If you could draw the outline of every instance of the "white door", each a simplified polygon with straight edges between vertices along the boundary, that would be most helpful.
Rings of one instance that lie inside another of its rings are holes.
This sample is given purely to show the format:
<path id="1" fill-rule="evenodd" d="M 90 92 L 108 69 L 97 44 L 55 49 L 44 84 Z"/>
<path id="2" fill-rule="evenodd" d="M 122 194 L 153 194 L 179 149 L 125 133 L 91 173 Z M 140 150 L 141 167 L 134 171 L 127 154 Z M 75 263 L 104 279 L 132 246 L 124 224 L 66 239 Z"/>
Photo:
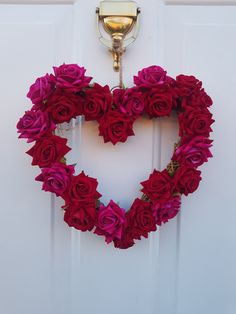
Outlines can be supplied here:
<path id="1" fill-rule="evenodd" d="M 64 222 L 59 200 L 42 191 L 40 183 L 33 180 L 40 170 L 30 165 L 32 159 L 24 153 L 31 146 L 18 140 L 15 126 L 19 117 L 31 106 L 26 97 L 29 85 L 39 76 L 51 71 L 51 66 L 63 63 L 77 63 L 86 67 L 87 73 L 100 83 L 112 86 L 117 85 L 117 75 L 112 71 L 111 58 L 105 48 L 99 44 L 95 30 L 95 10 L 98 0 L 25 0 L 0 0 L 0 50 L 1 162 L 0 277 L 0 314 L 7 314 L 163 314 L 236 314 L 235 294 L 236 264 L 235 158 L 236 112 L 235 100 L 236 46 L 236 1 L 214 0 L 138 0 L 142 11 L 142 23 L 139 38 L 124 54 L 124 79 L 127 86 L 132 85 L 132 76 L 145 66 L 156 64 L 163 66 L 173 76 L 182 73 L 195 75 L 202 80 L 207 91 L 214 100 L 213 112 L 215 120 L 213 158 L 202 168 L 203 180 L 198 191 L 183 200 L 182 210 L 178 217 L 163 226 L 148 239 L 140 241 L 132 248 L 125 250 L 118 250 L 106 245 L 102 239 L 89 233 L 81 233 L 68 227 Z M 163 121 L 140 120 L 135 126 L 136 136 L 114 147 L 110 144 L 103 144 L 102 138 L 97 136 L 97 125 L 91 122 L 81 123 L 68 134 L 74 152 L 69 157 L 90 175 L 99 179 L 104 202 L 112 198 L 127 208 L 139 189 L 138 183 L 147 177 L 152 168 L 162 169 L 170 158 L 174 142 L 177 137 L 177 124 L 174 118 Z"/>

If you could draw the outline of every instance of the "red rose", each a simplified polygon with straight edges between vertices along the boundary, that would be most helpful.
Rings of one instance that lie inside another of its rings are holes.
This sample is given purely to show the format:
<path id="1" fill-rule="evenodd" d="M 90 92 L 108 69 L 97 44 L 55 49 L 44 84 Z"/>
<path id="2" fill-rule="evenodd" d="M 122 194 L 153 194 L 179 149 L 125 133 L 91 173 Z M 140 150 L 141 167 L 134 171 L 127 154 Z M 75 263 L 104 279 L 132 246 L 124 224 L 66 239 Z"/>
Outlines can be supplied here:
<path id="1" fill-rule="evenodd" d="M 151 203 L 144 201 L 140 199 L 136 198 L 127 214 L 128 227 L 130 230 L 134 239 L 140 239 L 141 237 L 142 236 L 146 238 L 148 237 L 148 233 L 156 230 L 156 227 L 154 215 L 152 210 L 151 209 Z"/>
<path id="2" fill-rule="evenodd" d="M 179 130 L 180 130 L 179 134 L 181 137 L 185 135 L 202 135 L 208 137 L 210 132 L 212 131 L 211 126 L 211 124 L 215 121 L 212 119 L 212 115 L 207 108 L 201 109 L 202 108 L 197 108 L 195 109 L 191 107 L 188 107 L 184 112 L 180 114 L 178 118 L 179 120 Z"/>
<path id="3" fill-rule="evenodd" d="M 56 79 L 56 87 L 71 92 L 78 92 L 85 87 L 87 87 L 92 78 L 90 77 L 85 76 L 85 74 L 86 70 L 82 67 L 81 67 L 76 64 L 64 64 L 58 67 L 53 67 Z"/>
<path id="4" fill-rule="evenodd" d="M 105 143 L 111 141 L 114 146 L 117 142 L 124 142 L 126 141 L 128 136 L 134 135 L 134 133 L 132 127 L 133 123 L 133 119 L 129 118 L 122 114 L 117 110 L 113 110 L 108 112 L 99 120 L 99 135 L 104 137 L 104 141 Z"/>
<path id="5" fill-rule="evenodd" d="M 68 122 L 74 117 L 75 117 L 80 114 L 81 114 L 81 109 L 79 105 L 79 97 L 73 94 L 66 94 L 60 91 L 56 91 L 48 101 L 46 111 L 49 112 L 53 122 L 57 124 L 59 123 Z"/>
<path id="6" fill-rule="evenodd" d="M 115 247 L 121 249 L 126 249 L 131 247 L 135 244 L 133 236 L 129 231 L 126 230 L 128 229 L 124 229 L 123 234 L 121 239 L 115 239 L 113 240 L 114 244 Z"/>
<path id="7" fill-rule="evenodd" d="M 104 240 L 108 243 L 109 243 L 115 239 L 121 239 L 122 235 L 123 226 L 125 221 L 125 211 L 124 209 L 119 207 L 116 203 L 111 200 L 107 206 L 105 206 L 101 204 L 98 210 L 98 215 L 96 224 L 96 228 L 94 232 L 96 234 L 100 235 L 105 236 L 106 240 Z"/>
<path id="8" fill-rule="evenodd" d="M 204 89 L 201 89 L 201 90 L 194 93 L 185 99 L 183 98 L 182 102 L 182 106 L 183 108 L 192 107 L 203 108 L 210 107 L 213 103 L 213 102 L 210 96 L 206 93 Z"/>
<path id="9" fill-rule="evenodd" d="M 164 201 L 170 198 L 171 194 L 172 194 L 173 188 L 170 176 L 166 170 L 164 170 L 161 172 L 154 170 L 152 174 L 149 177 L 149 179 L 141 183 L 143 187 L 142 192 L 148 196 L 151 200 L 152 201 Z"/>
<path id="10" fill-rule="evenodd" d="M 92 201 L 94 204 L 101 195 L 96 190 L 98 184 L 97 180 L 93 178 L 88 176 L 82 171 L 79 175 L 72 177 L 71 181 L 69 186 L 67 195 L 65 195 L 65 198 L 68 203 L 72 203 L 82 201 Z"/>
<path id="11" fill-rule="evenodd" d="M 151 118 L 156 117 L 158 117 L 169 116 L 171 112 L 174 105 L 173 97 L 172 93 L 170 89 L 164 88 L 153 88 L 148 92 L 146 93 L 145 98 L 146 106 L 146 110 L 148 114 Z"/>
<path id="12" fill-rule="evenodd" d="M 91 231 L 94 227 L 96 219 L 96 214 L 97 216 L 96 209 L 94 203 L 90 202 L 92 203 L 85 201 L 87 202 L 81 202 L 71 205 L 65 209 L 64 220 L 70 227 L 73 227 L 84 232 L 85 231 Z"/>
<path id="13" fill-rule="evenodd" d="M 201 89 L 201 90 L 194 92 L 188 96 L 186 97 L 182 97 L 182 99 L 180 99 L 180 107 L 179 109 L 180 113 L 184 109 L 194 108 L 199 109 L 207 109 L 207 107 L 210 107 L 213 103 L 212 99 L 210 97 L 204 90 L 205 89 Z"/>
<path id="14" fill-rule="evenodd" d="M 193 193 L 198 187 L 201 180 L 201 171 L 195 169 L 190 167 L 185 166 L 181 166 L 176 172 L 174 178 L 174 184 L 177 192 L 178 192 L 187 196 L 189 193 Z"/>
<path id="15" fill-rule="evenodd" d="M 175 196 L 167 201 L 166 203 L 162 204 L 158 203 L 154 203 L 152 207 L 152 210 L 154 214 L 156 223 L 158 225 L 162 225 L 160 224 L 165 223 L 169 220 L 173 218 L 178 214 L 181 204 L 181 200 L 180 196 Z"/>
<path id="16" fill-rule="evenodd" d="M 63 138 L 53 135 L 49 136 L 51 137 L 44 138 L 37 140 L 34 146 L 28 151 L 26 153 L 33 157 L 32 164 L 33 165 L 37 165 L 40 167 L 47 167 L 56 162 L 61 160 L 62 157 L 67 154 L 70 150 L 70 149 L 67 145 L 66 147 L 67 139 Z"/>
<path id="17" fill-rule="evenodd" d="M 96 83 L 92 86 L 92 87 L 86 90 L 85 95 L 85 100 L 83 104 L 83 113 L 85 117 L 85 120 L 89 121 L 92 120 L 97 120 L 102 117 L 102 115 L 110 109 L 112 104 L 112 96 L 108 85 L 107 85 L 103 87 Z"/>
<path id="18" fill-rule="evenodd" d="M 143 95 L 138 89 L 134 87 L 135 88 L 123 89 L 115 89 L 113 93 L 114 101 L 114 102 L 116 106 L 121 112 L 122 113 L 128 116 L 138 116 L 142 114 L 144 109 L 144 100 Z"/>
<path id="19" fill-rule="evenodd" d="M 210 107 L 213 103 L 213 102 L 210 96 L 206 93 L 204 89 L 201 89 L 199 93 L 196 96 L 196 98 L 191 100 L 190 103 L 192 104 L 194 102 L 199 104 L 199 106 Z"/>
<path id="20" fill-rule="evenodd" d="M 178 93 L 179 96 L 182 97 L 188 96 L 191 94 L 200 90 L 203 83 L 193 76 L 183 75 L 182 74 L 176 77 L 176 89 Z"/>

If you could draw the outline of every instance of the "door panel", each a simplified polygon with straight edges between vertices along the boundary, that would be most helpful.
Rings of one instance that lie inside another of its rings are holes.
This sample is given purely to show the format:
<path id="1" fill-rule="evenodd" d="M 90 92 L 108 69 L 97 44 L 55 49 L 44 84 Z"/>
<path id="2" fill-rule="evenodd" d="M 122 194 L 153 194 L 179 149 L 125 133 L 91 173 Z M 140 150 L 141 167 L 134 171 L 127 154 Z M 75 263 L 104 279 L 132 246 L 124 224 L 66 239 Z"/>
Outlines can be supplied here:
<path id="1" fill-rule="evenodd" d="M 178 273 L 176 313 L 204 313 L 231 314 L 235 312 L 236 306 L 235 301 L 232 296 L 235 292 L 234 283 L 236 276 L 234 265 L 236 260 L 235 249 L 235 226 L 236 218 L 233 198 L 235 185 L 232 180 L 236 172 L 234 158 L 235 148 L 232 144 L 232 135 L 236 131 L 234 119 L 235 115 L 234 97 L 232 93 L 235 83 L 234 75 L 236 68 L 234 57 L 236 52 L 236 46 L 233 40 L 236 34 L 236 26 L 235 21 L 236 11 L 235 7 L 220 6 L 216 7 L 170 6 L 165 9 L 165 36 L 166 40 L 165 53 L 165 64 L 175 72 L 194 73 L 202 79 L 207 90 L 214 100 L 214 105 L 212 109 L 216 121 L 213 126 L 214 132 L 214 145 L 213 150 L 214 158 L 210 160 L 208 165 L 202 167 L 203 180 L 198 191 L 186 199 L 179 218 L 180 222 L 178 241 Z"/>
<path id="2" fill-rule="evenodd" d="M 1 293 L 0 312 L 8 314 L 22 313 L 53 313 L 52 306 L 52 266 L 55 250 L 53 230 L 54 222 L 50 209 L 52 203 L 50 194 L 42 193 L 39 185 L 34 183 L 34 177 L 39 173 L 39 169 L 30 166 L 30 158 L 24 153 L 30 146 L 21 141 L 17 140 L 15 124 L 23 112 L 31 107 L 30 102 L 25 98 L 29 85 L 40 75 L 51 70 L 51 65 L 71 58 L 72 42 L 71 32 L 72 28 L 73 11 L 71 6 L 55 6 L 1 5 L 0 10 L 1 74 L 1 101 L 2 121 L 0 126 L 2 135 L 1 160 L 1 188 L 1 234 L 0 238 L 1 254 L 1 266 L 0 270 L 1 286 Z M 56 264 L 60 263 L 60 271 L 68 282 L 68 269 L 65 256 L 70 254 L 67 248 L 67 254 L 58 260 Z M 68 245 L 69 235 L 61 230 L 60 239 L 65 251 Z M 66 301 L 66 289 L 63 288 L 65 296 L 57 313 L 66 313 L 68 305 Z M 61 286 L 66 287 L 64 282 Z"/>

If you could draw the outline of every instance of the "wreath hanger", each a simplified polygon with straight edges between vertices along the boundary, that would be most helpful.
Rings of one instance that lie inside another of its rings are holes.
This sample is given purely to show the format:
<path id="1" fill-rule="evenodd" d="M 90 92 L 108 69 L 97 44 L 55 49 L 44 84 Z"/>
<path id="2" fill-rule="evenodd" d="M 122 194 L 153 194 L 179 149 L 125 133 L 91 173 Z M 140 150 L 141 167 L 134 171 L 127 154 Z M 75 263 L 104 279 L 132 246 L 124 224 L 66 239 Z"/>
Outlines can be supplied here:
<path id="1" fill-rule="evenodd" d="M 141 10 L 134 1 L 101 1 L 99 6 L 96 10 L 97 20 L 97 29 L 98 37 L 101 43 L 107 47 L 112 54 L 113 60 L 113 67 L 114 71 L 119 72 L 119 85 L 122 89 L 123 85 L 122 74 L 122 58 L 123 54 L 128 46 L 135 41 L 138 35 L 140 23 L 140 14 Z"/>

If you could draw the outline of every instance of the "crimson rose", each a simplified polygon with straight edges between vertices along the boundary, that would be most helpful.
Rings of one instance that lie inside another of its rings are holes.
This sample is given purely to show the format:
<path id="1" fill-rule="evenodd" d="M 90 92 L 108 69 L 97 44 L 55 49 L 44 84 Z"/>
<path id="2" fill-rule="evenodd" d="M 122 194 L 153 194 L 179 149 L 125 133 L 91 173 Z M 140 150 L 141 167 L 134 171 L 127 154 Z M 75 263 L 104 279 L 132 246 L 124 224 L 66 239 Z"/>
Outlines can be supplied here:
<path id="1" fill-rule="evenodd" d="M 201 179 L 201 171 L 197 170 L 193 168 L 182 165 L 176 172 L 174 178 L 174 183 L 176 191 L 187 196 L 189 193 L 193 193 L 198 187 Z"/>
<path id="2" fill-rule="evenodd" d="M 79 103 L 79 98 L 75 95 L 71 94 L 67 95 L 61 91 L 57 91 L 59 92 L 55 92 L 51 98 L 49 98 L 47 105 L 46 110 L 50 115 L 54 123 L 58 124 L 61 123 L 66 122 L 70 122 L 71 119 L 76 117 L 77 115 L 81 114 L 81 109 Z"/>
<path id="3" fill-rule="evenodd" d="M 133 123 L 133 119 L 129 118 L 122 114 L 117 110 L 111 110 L 105 114 L 99 121 L 99 135 L 103 136 L 104 140 L 105 143 L 111 141 L 114 146 L 117 142 L 125 142 L 128 136 L 134 135 L 134 133 L 132 127 Z"/>
<path id="4" fill-rule="evenodd" d="M 122 249 L 126 249 L 131 247 L 135 244 L 134 239 L 132 234 L 129 230 L 128 228 L 125 228 L 122 235 L 121 239 L 117 239 L 117 238 L 113 240 L 114 242 L 114 246 L 117 248 Z"/>
<path id="5" fill-rule="evenodd" d="M 206 107 L 210 107 L 212 104 L 213 103 L 211 97 L 203 90 L 205 89 L 201 89 L 201 90 L 194 92 L 188 96 L 181 99 L 181 103 L 182 111 L 184 108 L 184 110 L 190 107 L 192 108 L 201 109 L 205 109 Z"/>
<path id="6" fill-rule="evenodd" d="M 182 74 L 176 77 L 176 88 L 180 97 L 183 97 L 188 96 L 194 93 L 199 92 L 202 86 L 202 82 L 197 79 L 193 76 L 183 75 Z"/>
<path id="7" fill-rule="evenodd" d="M 192 96 L 188 98 L 188 103 L 187 101 L 188 106 L 202 108 L 210 107 L 213 103 L 213 102 L 210 96 L 206 93 L 204 89 L 201 89 L 200 91 L 191 95 Z M 183 105 L 183 107 L 186 107 L 184 104 Z"/>
<path id="8" fill-rule="evenodd" d="M 87 202 L 79 202 L 75 204 L 71 204 L 65 208 L 64 221 L 71 227 L 73 227 L 79 230 L 84 232 L 87 231 L 91 231 L 94 227 L 96 219 L 96 210 L 95 206 L 93 202 L 89 202 L 85 201 Z"/>
<path id="9" fill-rule="evenodd" d="M 146 110 L 148 114 L 151 118 L 156 117 L 169 116 L 172 110 L 174 103 L 172 94 L 170 90 L 161 88 L 154 88 L 147 93 L 146 94 L 145 100 L 146 104 Z"/>
<path id="10" fill-rule="evenodd" d="M 83 104 L 83 113 L 85 117 L 85 120 L 89 121 L 90 120 L 97 120 L 102 117 L 104 113 L 108 111 L 111 107 L 112 103 L 112 98 L 110 90 L 108 85 L 107 85 L 103 87 L 96 83 L 95 83 L 93 87 L 88 89 L 87 90 L 85 94 L 85 100 Z"/>
<path id="11" fill-rule="evenodd" d="M 45 138 L 40 138 L 40 139 L 36 141 L 35 145 L 29 150 L 26 153 L 33 157 L 32 164 L 33 165 L 37 165 L 40 167 L 47 167 L 52 165 L 53 163 L 58 162 L 71 150 L 67 145 L 66 147 L 67 139 L 59 137 L 60 136 L 50 135 L 49 137 Z"/>
<path id="12" fill-rule="evenodd" d="M 173 187 L 170 176 L 166 170 L 164 170 L 161 172 L 154 170 L 152 174 L 150 175 L 148 180 L 141 182 L 143 188 L 141 191 L 149 197 L 151 201 L 164 201 L 170 197 L 173 190 Z"/>
<path id="13" fill-rule="evenodd" d="M 131 229 L 132 235 L 134 239 L 140 239 L 141 237 L 142 236 L 146 238 L 148 237 L 148 233 L 156 230 L 156 227 L 154 215 L 152 210 L 151 209 L 151 203 L 144 201 L 140 199 L 136 198 L 127 214 L 127 219 L 129 228 Z"/>
<path id="14" fill-rule="evenodd" d="M 179 128 L 180 132 L 179 133 L 180 136 L 189 135 L 189 136 L 198 135 L 202 135 L 208 137 L 210 132 L 212 131 L 211 126 L 211 124 L 215 121 L 212 119 L 212 115 L 207 108 L 201 109 L 197 108 L 195 109 L 191 107 L 188 107 L 184 112 L 180 114 L 178 118 L 180 127 Z"/>
<path id="15" fill-rule="evenodd" d="M 95 203 L 101 195 L 96 190 L 98 184 L 97 180 L 93 178 L 88 176 L 82 171 L 79 175 L 75 176 L 73 176 L 69 186 L 67 195 L 65 195 L 65 199 L 68 203 L 72 203 L 82 201 L 87 201 Z"/>

